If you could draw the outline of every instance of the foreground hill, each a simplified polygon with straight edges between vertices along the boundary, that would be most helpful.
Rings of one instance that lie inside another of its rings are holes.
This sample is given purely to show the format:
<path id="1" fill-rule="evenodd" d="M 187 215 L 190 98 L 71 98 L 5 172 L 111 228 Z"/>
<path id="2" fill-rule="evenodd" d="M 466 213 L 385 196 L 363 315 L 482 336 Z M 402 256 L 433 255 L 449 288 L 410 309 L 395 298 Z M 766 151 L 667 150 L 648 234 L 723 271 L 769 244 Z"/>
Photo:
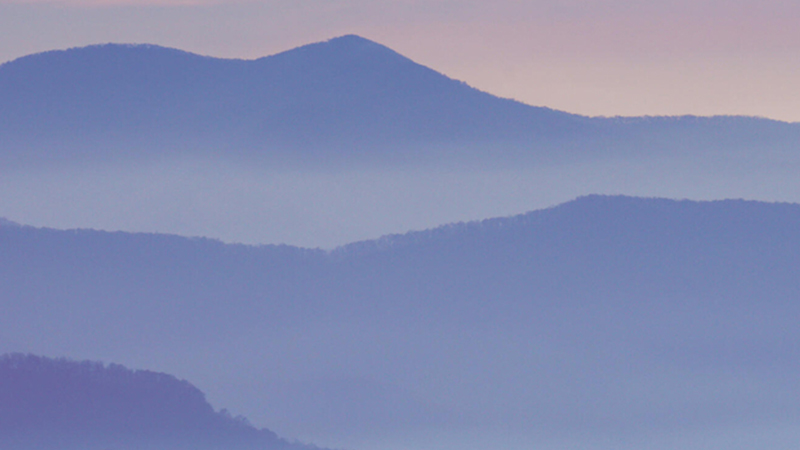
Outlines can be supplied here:
<path id="1" fill-rule="evenodd" d="M 462 448 L 481 448 L 480 441 L 464 442 L 457 438 L 488 430 L 513 437 L 519 448 L 562 448 L 578 435 L 587 448 L 634 449 L 639 439 L 663 444 L 689 438 L 683 449 L 726 449 L 725 430 L 748 430 L 749 436 L 775 436 L 774 429 L 800 420 L 800 409 L 789 400 L 800 394 L 800 385 L 789 374 L 800 370 L 800 337 L 794 324 L 800 312 L 800 205 L 735 200 L 700 202 L 622 197 L 592 196 L 514 217 L 459 224 L 349 245 L 329 252 L 284 246 L 253 247 L 173 236 L 0 226 L 0 288 L 4 313 L 0 318 L 0 343 L 15 350 L 76 355 L 144 364 L 194 379 L 207 392 L 284 434 L 331 445 L 371 442 L 377 448 L 417 437 L 413 448 L 436 448 L 424 435 L 449 432 Z"/>
<path id="2" fill-rule="evenodd" d="M 107 365 L 88 361 L 78 362 L 62 359 L 50 359 L 31 355 L 11 354 L 0 357 L 0 447 L 11 450 L 56 449 L 65 450 L 126 449 L 195 450 L 304 450 L 312 448 L 288 443 L 267 430 L 258 430 L 241 418 L 233 418 L 224 412 L 217 412 L 206 402 L 204 394 L 190 384 L 165 374 L 146 371 L 133 371 L 118 365 Z"/>
<path id="3" fill-rule="evenodd" d="M 379 44 L 351 35 L 254 60 L 229 60 L 206 57 L 152 45 L 124 45 L 110 44 L 31 55 L 0 65 L 0 155 L 6 162 L 89 161 L 107 162 L 122 159 L 173 156 L 211 156 L 246 161 L 266 161 L 270 165 L 315 165 L 375 163 L 420 164 L 463 162 L 504 164 L 557 159 L 569 161 L 613 155 L 682 153 L 791 148 L 800 136 L 800 125 L 752 118 L 695 118 L 592 119 L 494 97 L 420 65 Z"/>

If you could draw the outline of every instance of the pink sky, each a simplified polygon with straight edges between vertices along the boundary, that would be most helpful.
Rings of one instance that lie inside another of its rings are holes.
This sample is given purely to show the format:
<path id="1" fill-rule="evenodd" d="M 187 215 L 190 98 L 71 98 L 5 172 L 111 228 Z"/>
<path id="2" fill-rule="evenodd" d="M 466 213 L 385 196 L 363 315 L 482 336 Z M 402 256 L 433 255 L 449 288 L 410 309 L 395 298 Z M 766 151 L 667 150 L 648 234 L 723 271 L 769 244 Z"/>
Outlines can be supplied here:
<path id="1" fill-rule="evenodd" d="M 545 1 L 497 0 L 493 2 L 472 0 L 314 0 L 233 2 L 217 0 L 10 0 L 0 0 L 0 62 L 38 51 L 107 42 L 149 42 L 214 56 L 255 58 L 343 34 L 355 33 L 382 43 L 419 62 L 488 92 L 530 103 L 588 115 L 735 114 L 756 115 L 791 121 L 800 120 L 800 2 L 783 0 L 703 0 L 689 1 L 577 0 Z"/>

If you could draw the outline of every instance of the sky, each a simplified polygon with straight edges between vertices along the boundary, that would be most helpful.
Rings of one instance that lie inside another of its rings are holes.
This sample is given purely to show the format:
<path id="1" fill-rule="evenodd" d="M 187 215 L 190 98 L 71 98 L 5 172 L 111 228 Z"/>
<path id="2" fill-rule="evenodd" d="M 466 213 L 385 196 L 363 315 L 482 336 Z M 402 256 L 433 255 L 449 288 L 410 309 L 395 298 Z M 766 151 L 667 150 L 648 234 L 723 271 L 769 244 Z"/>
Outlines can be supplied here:
<path id="1" fill-rule="evenodd" d="M 800 26 L 800 2 L 785 0 L 492 0 L 252 0 L 0 0 L 0 62 L 36 52 L 108 42 L 151 43 L 218 57 L 254 58 L 346 34 L 357 34 L 382 43 L 420 63 L 493 94 L 533 104 L 588 115 L 705 115 L 728 114 L 759 116 L 800 122 Z"/>

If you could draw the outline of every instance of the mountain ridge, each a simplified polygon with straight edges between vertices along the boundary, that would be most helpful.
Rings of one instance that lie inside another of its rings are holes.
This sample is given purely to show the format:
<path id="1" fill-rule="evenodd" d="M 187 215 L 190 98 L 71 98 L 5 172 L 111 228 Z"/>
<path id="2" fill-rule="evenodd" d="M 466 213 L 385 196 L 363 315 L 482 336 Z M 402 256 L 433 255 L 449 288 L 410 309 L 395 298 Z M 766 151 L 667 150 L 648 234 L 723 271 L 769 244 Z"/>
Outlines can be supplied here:
<path id="1" fill-rule="evenodd" d="M 419 64 L 382 45 L 353 34 L 251 60 L 214 58 L 154 45 L 108 44 L 28 55 L 0 65 L 0 134 L 3 146 L 0 156 L 7 164 L 47 162 L 110 161 L 211 155 L 215 157 L 278 166 L 351 166 L 361 164 L 451 164 L 459 161 L 480 166 L 495 164 L 532 164 L 553 159 L 568 161 L 619 154 L 706 153 L 740 147 L 790 147 L 800 136 L 800 125 L 762 119 L 669 117 L 637 119 L 591 118 L 493 96 Z"/>
<path id="2" fill-rule="evenodd" d="M 5 448 L 19 450 L 57 444 L 61 449 L 74 448 L 168 448 L 181 449 L 188 445 L 201 448 L 309 450 L 316 447 L 288 443 L 269 430 L 255 428 L 242 417 L 233 418 L 225 410 L 215 411 L 200 390 L 188 382 L 163 373 L 144 370 L 131 370 L 121 365 L 87 361 L 76 361 L 65 358 L 52 359 L 29 354 L 13 353 L 0 356 L 0 440 Z"/>
<path id="3" fill-rule="evenodd" d="M 401 233 L 391 233 L 374 238 L 349 242 L 327 250 L 281 243 L 251 244 L 224 241 L 216 238 L 204 236 L 188 236 L 171 233 L 147 232 L 137 232 L 88 228 L 70 228 L 38 227 L 19 223 L 0 216 L 0 226 L 48 231 L 79 233 L 98 233 L 112 235 L 127 235 L 147 237 L 174 238 L 201 243 L 256 249 L 263 248 L 284 248 L 331 255 L 345 253 L 350 249 L 373 247 L 377 249 L 386 249 L 405 242 L 416 242 L 420 237 L 439 236 L 464 230 L 491 229 L 498 229 L 535 223 L 540 216 L 564 210 L 590 206 L 596 208 L 605 205 L 623 204 L 633 205 L 637 203 L 650 202 L 663 205 L 691 205 L 695 207 L 738 204 L 765 207 L 800 207 L 800 203 L 776 201 L 752 200 L 737 198 L 706 200 L 674 199 L 654 196 L 646 197 L 615 194 L 589 194 L 580 196 L 572 200 L 542 208 L 502 217 L 494 217 L 448 223 L 422 230 L 411 230 Z"/>
<path id="4" fill-rule="evenodd" d="M 160 235 L 0 227 L 0 286 L 6 313 L 0 316 L 0 343 L 11 350 L 41 354 L 74 354 L 177 373 L 195 381 L 219 403 L 228 405 L 281 434 L 324 444 L 332 442 L 308 436 L 378 436 L 377 440 L 435 423 L 459 432 L 470 426 L 527 432 L 531 449 L 542 432 L 568 436 L 608 429 L 664 433 L 702 416 L 709 427 L 747 427 L 758 421 L 800 417 L 800 409 L 785 402 L 800 392 L 795 379 L 776 375 L 797 372 L 800 339 L 795 328 L 800 292 L 800 204 L 734 200 L 699 202 L 608 196 L 591 196 L 513 218 L 459 224 L 343 247 L 332 252 L 287 246 L 226 245 L 218 241 Z M 696 395 L 707 386 L 714 388 L 712 396 Z M 716 374 L 733 383 L 719 385 Z"/>
<path id="5" fill-rule="evenodd" d="M 337 47 L 349 50 L 359 49 L 368 50 L 376 50 L 390 54 L 408 64 L 412 64 L 443 76 L 449 79 L 466 85 L 478 91 L 492 95 L 488 92 L 479 90 L 463 81 L 448 77 L 420 64 L 384 45 L 355 34 L 346 34 L 323 41 L 307 44 L 288 50 L 265 56 L 249 58 L 221 57 L 196 53 L 152 43 L 118 43 L 112 42 L 44 51 L 22 56 L 0 63 L 0 67 L 46 56 L 111 48 L 138 50 L 152 50 L 209 60 L 250 62 L 284 58 L 297 53 L 312 53 L 328 47 Z M 669 119 L 677 121 L 687 119 L 701 120 L 712 119 L 759 119 L 765 121 L 792 124 L 799 123 L 761 116 L 718 114 L 707 116 L 689 114 L 667 115 L 650 115 L 632 116 L 620 115 L 608 116 L 604 115 L 586 116 L 559 110 L 543 106 L 532 105 L 511 97 L 497 97 L 536 108 L 555 111 L 574 116 L 598 119 L 608 119 L 618 121 L 644 121 Z"/>

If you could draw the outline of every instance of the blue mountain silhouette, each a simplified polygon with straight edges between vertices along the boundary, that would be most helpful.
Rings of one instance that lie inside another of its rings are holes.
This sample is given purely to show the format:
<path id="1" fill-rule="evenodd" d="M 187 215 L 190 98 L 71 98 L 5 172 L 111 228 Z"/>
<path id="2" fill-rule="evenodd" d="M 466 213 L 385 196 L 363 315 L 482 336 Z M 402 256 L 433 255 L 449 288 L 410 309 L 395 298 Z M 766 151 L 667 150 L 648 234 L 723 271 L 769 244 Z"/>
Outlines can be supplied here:
<path id="1" fill-rule="evenodd" d="M 797 382 L 783 375 L 798 370 L 797 301 L 800 290 L 800 205 L 733 200 L 702 202 L 622 197 L 589 196 L 555 207 L 513 217 L 458 224 L 349 245 L 330 252 L 283 246 L 254 247 L 163 235 L 0 227 L 0 287 L 5 312 L 0 318 L 3 339 L 20 350 L 51 354 L 65 348 L 85 354 L 112 354 L 121 362 L 145 352 L 154 364 L 202 378 L 219 396 L 226 392 L 248 411 L 260 412 L 272 421 L 293 418 L 308 427 L 336 427 L 342 434 L 409 432 L 413 423 L 454 425 L 468 422 L 570 435 L 606 430 L 664 433 L 683 427 L 740 428 L 800 417 L 800 409 L 784 400 L 797 397 Z M 175 359 L 175 354 L 202 354 L 205 361 L 226 360 L 225 367 Z M 357 402 L 350 402 L 336 389 L 313 388 L 314 396 L 302 395 L 314 386 L 344 386 Z M 360 394 L 359 386 L 371 386 L 368 394 Z M 344 377 L 365 381 L 357 383 L 339 381 Z M 278 412 L 264 413 L 267 404 Z"/>
<path id="2" fill-rule="evenodd" d="M 0 133 L 4 157 L 8 161 L 39 159 L 44 160 L 107 159 L 176 154 L 210 154 L 275 162 L 382 161 L 422 162 L 449 159 L 486 160 L 566 157 L 571 158 L 624 151 L 657 152 L 665 149 L 689 151 L 747 145 L 785 146 L 798 141 L 800 126 L 752 118 L 667 118 L 611 119 L 589 118 L 492 96 L 420 65 L 373 41 L 350 35 L 254 60 L 228 60 L 201 56 L 160 46 L 107 44 L 31 55 L 0 65 Z"/>
<path id="3" fill-rule="evenodd" d="M 46 358 L 28 354 L 8 354 L 0 357 L 0 445 L 8 450 L 59 449 L 136 449 L 145 448 L 176 449 L 309 450 L 313 448 L 284 441 L 268 430 L 258 430 L 242 418 L 232 418 L 226 411 L 216 412 L 207 402 L 203 393 L 187 382 L 166 374 L 140 370 L 132 371 L 120 365 Z"/>

